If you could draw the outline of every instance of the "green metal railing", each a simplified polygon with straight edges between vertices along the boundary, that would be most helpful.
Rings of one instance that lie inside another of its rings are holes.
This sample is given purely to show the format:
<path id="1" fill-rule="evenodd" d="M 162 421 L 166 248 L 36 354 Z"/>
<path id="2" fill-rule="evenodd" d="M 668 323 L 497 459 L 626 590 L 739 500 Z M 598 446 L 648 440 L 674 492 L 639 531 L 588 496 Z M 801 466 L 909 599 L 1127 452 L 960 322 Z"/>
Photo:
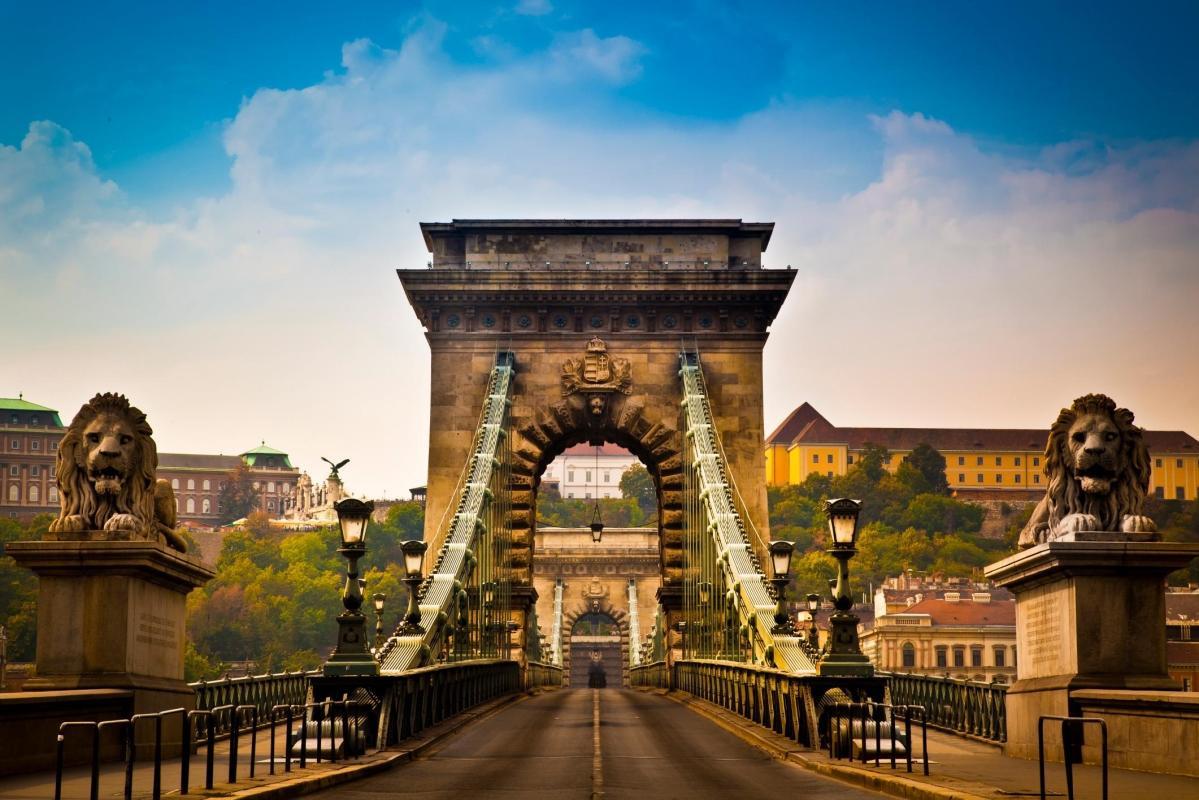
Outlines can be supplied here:
<path id="1" fill-rule="evenodd" d="M 557 665 L 531 661 L 526 664 L 525 683 L 525 689 L 552 687 L 561 687 L 563 683 L 563 668 Z"/>
<path id="2" fill-rule="evenodd" d="M 655 661 L 651 663 L 643 664 L 630 668 L 629 673 L 630 686 L 637 688 L 647 688 L 670 689 L 668 666 L 665 661 Z"/>
<path id="3" fill-rule="evenodd" d="M 200 681 L 188 684 L 195 692 L 197 710 L 209 711 L 215 708 L 228 706 L 239 707 L 251 706 L 255 708 L 260 719 L 267 719 L 272 709 L 281 705 L 302 705 L 307 702 L 309 691 L 308 679 L 322 673 L 318 670 L 308 672 L 300 671 L 237 677 L 227 677 L 211 681 Z M 226 715 L 218 717 L 214 725 L 217 735 L 229 732 L 232 717 Z"/>
<path id="4" fill-rule="evenodd" d="M 806 682 L 810 677 L 768 668 L 739 663 L 695 660 L 677 662 L 674 666 L 677 688 L 726 709 L 807 747 L 819 747 L 818 717 Z"/>
<path id="5" fill-rule="evenodd" d="M 514 366 L 512 353 L 500 353 L 489 379 L 470 456 L 459 479 L 454 498 L 429 545 L 438 552 L 435 564 L 418 592 L 421 634 L 393 634 L 381 649 L 378 657 L 383 675 L 400 675 L 440 658 L 448 662 L 506 657 L 507 624 L 510 620 L 511 580 L 506 565 L 512 541 L 507 520 L 510 503 L 510 476 L 511 456 L 507 425 Z"/>
<path id="6" fill-rule="evenodd" d="M 764 575 L 754 545 L 765 551 L 766 542 L 756 530 L 734 484 L 713 415 L 698 352 L 681 354 L 680 374 L 683 385 L 680 426 L 684 432 L 684 559 L 682 643 L 685 658 L 748 662 L 772 666 L 794 674 L 815 674 L 816 668 L 800 637 L 774 631 L 775 596 Z"/>
<path id="7" fill-rule="evenodd" d="M 387 744 L 394 744 L 419 733 L 426 728 L 487 701 L 522 690 L 520 667 L 517 662 L 508 660 L 480 660 L 446 664 L 409 670 L 395 678 L 384 709 L 383 727 Z"/>
<path id="8" fill-rule="evenodd" d="M 928 724 L 941 729 L 999 743 L 1006 742 L 1006 684 L 983 683 L 945 677 L 899 673 L 877 673 L 889 679 L 891 702 L 897 705 L 911 705 L 925 707 Z"/>

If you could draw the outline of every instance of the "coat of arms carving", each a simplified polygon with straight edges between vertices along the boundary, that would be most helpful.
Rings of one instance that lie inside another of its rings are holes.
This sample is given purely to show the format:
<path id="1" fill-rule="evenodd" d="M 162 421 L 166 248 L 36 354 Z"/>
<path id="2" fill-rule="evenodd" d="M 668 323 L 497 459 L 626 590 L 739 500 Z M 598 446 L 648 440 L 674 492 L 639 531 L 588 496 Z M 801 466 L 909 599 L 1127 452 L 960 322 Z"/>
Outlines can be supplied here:
<path id="1" fill-rule="evenodd" d="M 606 343 L 598 337 L 593 337 L 588 343 L 585 355 L 580 359 L 568 359 L 562 366 L 562 392 L 564 397 L 579 392 L 591 394 L 617 392 L 627 395 L 631 393 L 631 371 L 628 359 L 610 357 Z"/>

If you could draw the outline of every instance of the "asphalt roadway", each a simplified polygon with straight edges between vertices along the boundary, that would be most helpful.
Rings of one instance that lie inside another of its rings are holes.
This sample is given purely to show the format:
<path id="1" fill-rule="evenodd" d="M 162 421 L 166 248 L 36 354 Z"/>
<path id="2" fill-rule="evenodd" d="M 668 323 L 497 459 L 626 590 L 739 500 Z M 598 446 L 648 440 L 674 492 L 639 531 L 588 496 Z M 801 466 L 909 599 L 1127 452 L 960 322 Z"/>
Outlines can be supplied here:
<path id="1" fill-rule="evenodd" d="M 805 800 L 875 798 L 883 796 L 808 772 L 801 767 L 773 759 L 693 711 L 661 696 L 616 688 L 563 690 L 537 695 L 472 724 L 426 756 L 377 775 L 321 792 L 314 797 L 360 799 L 394 796 L 458 799 L 473 797 L 536 798 L 682 798 L 801 797 Z"/>

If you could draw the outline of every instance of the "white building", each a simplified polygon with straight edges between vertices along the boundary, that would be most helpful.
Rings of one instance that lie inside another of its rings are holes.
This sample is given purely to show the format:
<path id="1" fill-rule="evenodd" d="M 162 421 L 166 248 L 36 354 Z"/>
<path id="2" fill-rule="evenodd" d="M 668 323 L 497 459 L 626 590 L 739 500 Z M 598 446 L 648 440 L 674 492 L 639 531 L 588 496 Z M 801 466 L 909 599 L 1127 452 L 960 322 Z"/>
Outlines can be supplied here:
<path id="1" fill-rule="evenodd" d="M 622 475 L 630 466 L 639 463 L 638 459 L 624 448 L 608 443 L 598 447 L 583 443 L 570 447 L 559 456 L 547 467 L 542 480 L 558 480 L 562 497 L 569 498 L 590 499 L 597 496 L 601 498 L 621 498 L 621 493 L 619 485 Z"/>

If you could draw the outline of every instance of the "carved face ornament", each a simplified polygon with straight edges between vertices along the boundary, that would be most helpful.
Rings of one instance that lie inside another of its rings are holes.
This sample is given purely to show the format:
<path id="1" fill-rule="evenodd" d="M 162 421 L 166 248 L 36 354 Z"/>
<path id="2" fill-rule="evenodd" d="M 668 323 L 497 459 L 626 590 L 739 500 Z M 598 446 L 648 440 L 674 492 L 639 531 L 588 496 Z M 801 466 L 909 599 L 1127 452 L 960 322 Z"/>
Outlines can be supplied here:
<path id="1" fill-rule="evenodd" d="M 110 414 L 101 414 L 91 421 L 82 432 L 83 458 L 83 467 L 89 481 L 93 484 L 98 495 L 118 495 L 131 471 L 135 458 L 135 433 L 121 417 Z"/>
<path id="2" fill-rule="evenodd" d="M 1106 494 L 1111 491 L 1113 482 L 1119 474 L 1120 451 L 1122 444 L 1119 430 L 1107 414 L 1090 413 L 1079 416 L 1069 430 L 1067 441 L 1070 461 L 1073 465 L 1075 477 L 1083 491 L 1090 494 Z"/>

